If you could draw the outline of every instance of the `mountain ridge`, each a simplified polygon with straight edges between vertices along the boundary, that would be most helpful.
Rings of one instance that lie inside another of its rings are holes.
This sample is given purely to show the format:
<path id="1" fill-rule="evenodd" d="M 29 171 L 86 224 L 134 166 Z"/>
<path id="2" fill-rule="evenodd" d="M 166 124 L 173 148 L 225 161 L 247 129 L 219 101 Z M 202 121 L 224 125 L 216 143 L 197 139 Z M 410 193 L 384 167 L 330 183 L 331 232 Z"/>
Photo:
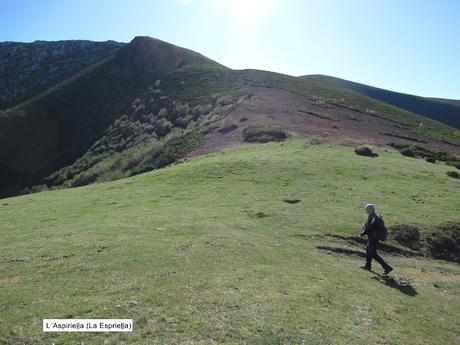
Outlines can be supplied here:
<path id="1" fill-rule="evenodd" d="M 113 52 L 40 93 L 0 114 L 0 195 L 13 195 L 30 187 L 40 185 L 44 188 L 69 187 L 122 177 L 167 165 L 202 145 L 208 149 L 217 150 L 228 144 L 237 145 L 242 142 L 241 131 L 250 124 L 276 125 L 290 130 L 349 145 L 367 142 L 374 145 L 387 145 L 391 139 L 403 144 L 416 142 L 435 150 L 459 153 L 460 137 L 454 129 L 440 123 L 349 90 L 318 81 L 289 76 L 273 72 L 254 70 L 232 70 L 198 53 L 147 36 L 139 36 Z M 111 167 L 118 159 L 129 160 L 124 163 L 129 169 L 121 174 L 110 172 Z M 219 130 L 230 124 L 238 130 L 227 132 Z M 129 151 L 138 153 L 130 156 L 125 153 Z"/>
<path id="2" fill-rule="evenodd" d="M 352 90 L 362 94 L 393 105 L 432 119 L 455 127 L 460 129 L 460 100 L 418 96 L 389 90 L 347 80 L 330 76 L 317 74 L 319 75 L 307 75 L 301 77 L 307 79 L 320 81 L 334 86 Z"/>

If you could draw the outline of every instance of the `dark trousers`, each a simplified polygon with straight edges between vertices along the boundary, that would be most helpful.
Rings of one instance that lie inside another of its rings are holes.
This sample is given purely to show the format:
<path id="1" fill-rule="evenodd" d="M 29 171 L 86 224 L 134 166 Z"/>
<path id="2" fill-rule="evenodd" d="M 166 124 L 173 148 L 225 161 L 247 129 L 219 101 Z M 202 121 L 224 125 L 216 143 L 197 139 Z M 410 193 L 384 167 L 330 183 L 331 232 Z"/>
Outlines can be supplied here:
<path id="1" fill-rule="evenodd" d="M 368 239 L 366 249 L 366 267 L 370 269 L 371 265 L 372 259 L 374 259 L 385 269 L 389 268 L 390 266 L 378 255 L 377 250 L 379 240 L 375 239 Z"/>

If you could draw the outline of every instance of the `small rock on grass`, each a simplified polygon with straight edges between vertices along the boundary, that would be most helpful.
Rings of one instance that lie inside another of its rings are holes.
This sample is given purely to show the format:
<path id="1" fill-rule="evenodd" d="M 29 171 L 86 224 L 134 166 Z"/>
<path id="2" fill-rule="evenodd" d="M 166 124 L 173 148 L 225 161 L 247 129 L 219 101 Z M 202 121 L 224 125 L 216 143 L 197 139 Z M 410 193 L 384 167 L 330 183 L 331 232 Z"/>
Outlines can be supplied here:
<path id="1" fill-rule="evenodd" d="M 136 300 L 131 300 L 133 301 L 128 301 L 121 304 L 118 304 L 117 307 L 118 308 L 124 307 L 130 305 L 136 305 L 140 303 L 140 302 Z"/>

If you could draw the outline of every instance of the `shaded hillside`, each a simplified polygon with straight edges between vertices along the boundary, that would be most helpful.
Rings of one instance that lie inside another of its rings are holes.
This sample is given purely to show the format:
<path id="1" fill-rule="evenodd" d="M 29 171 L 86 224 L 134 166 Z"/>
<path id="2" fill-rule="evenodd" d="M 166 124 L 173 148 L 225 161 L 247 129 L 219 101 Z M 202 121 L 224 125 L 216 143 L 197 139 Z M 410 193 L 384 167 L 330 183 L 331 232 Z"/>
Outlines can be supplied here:
<path id="1" fill-rule="evenodd" d="M 159 112 L 165 121 L 173 121 L 177 119 L 180 106 L 176 94 L 181 81 L 172 80 L 173 85 L 169 87 L 171 94 L 163 94 L 159 86 L 168 88 L 168 81 L 161 80 L 171 72 L 187 67 L 193 70 L 193 66 L 207 66 L 211 69 L 219 69 L 223 67 L 196 53 L 151 38 L 137 37 L 130 44 L 123 47 L 114 55 L 93 65 L 26 102 L 0 115 L 0 127 L 2 134 L 0 138 L 0 161 L 2 165 L 2 177 L 9 177 L 1 181 L 6 194 L 12 193 L 26 186 L 39 183 L 44 177 L 81 157 L 94 144 L 98 145 L 107 130 L 113 134 L 109 146 L 98 152 L 107 156 L 148 140 L 164 136 L 170 132 L 172 123 L 154 123 Z M 174 114 L 171 108 L 178 109 Z M 208 98 L 214 97 L 209 93 Z"/>
<path id="2" fill-rule="evenodd" d="M 197 53 L 148 37 L 136 37 L 133 41 L 106 58 L 82 70 L 38 95 L 0 114 L 0 195 L 4 196 L 50 188 L 71 187 L 129 176 L 168 165 L 186 154 L 212 150 L 242 142 L 241 132 L 247 125 L 262 122 L 352 145 L 358 140 L 384 145 L 392 141 L 415 141 L 437 150 L 459 153 L 460 134 L 453 128 L 350 90 L 339 88 L 317 81 L 257 70 L 231 70 Z M 249 120 L 226 127 L 229 121 L 234 121 L 236 115 Z"/>
<path id="3" fill-rule="evenodd" d="M 97 42 L 77 40 L 51 42 L 43 41 L 36 41 L 31 43 L 13 42 L 0 42 L 0 91 L 0 110 L 10 107 L 27 98 L 42 91 L 67 77 L 107 56 L 125 44 L 113 41 Z"/>
<path id="4" fill-rule="evenodd" d="M 460 100 L 454 100 L 423 97 L 400 93 L 386 90 L 329 76 L 321 75 L 310 75 L 302 77 L 311 80 L 316 80 L 338 87 L 352 90 L 395 106 L 449 125 L 460 129 Z"/>

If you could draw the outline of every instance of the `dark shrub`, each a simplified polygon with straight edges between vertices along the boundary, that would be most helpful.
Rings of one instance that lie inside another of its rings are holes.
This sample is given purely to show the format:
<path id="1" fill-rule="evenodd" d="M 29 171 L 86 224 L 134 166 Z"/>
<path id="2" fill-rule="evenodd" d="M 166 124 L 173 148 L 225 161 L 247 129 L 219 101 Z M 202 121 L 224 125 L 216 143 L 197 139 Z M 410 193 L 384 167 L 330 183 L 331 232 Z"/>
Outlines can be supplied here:
<path id="1" fill-rule="evenodd" d="M 77 175 L 70 185 L 72 186 L 70 187 L 77 187 L 89 184 L 96 182 L 97 179 L 99 175 L 99 172 L 95 171 L 91 172 L 84 172 Z"/>
<path id="2" fill-rule="evenodd" d="M 210 125 L 206 125 L 200 128 L 199 131 L 202 135 L 204 135 L 219 127 L 218 125 L 212 124 L 208 124 Z"/>
<path id="3" fill-rule="evenodd" d="M 226 133 L 230 132 L 234 130 L 238 127 L 236 124 L 227 124 L 225 125 L 218 130 L 221 133 Z"/>
<path id="4" fill-rule="evenodd" d="M 425 158 L 427 162 L 435 163 L 436 159 L 437 160 L 445 162 L 450 165 L 455 166 L 457 164 L 460 166 L 459 158 L 447 152 L 440 152 L 432 151 L 428 149 L 418 145 L 397 144 L 392 142 L 389 145 L 399 150 L 401 154 L 410 157 L 416 157 Z"/>
<path id="5" fill-rule="evenodd" d="M 249 126 L 243 130 L 243 137 L 245 141 L 250 142 L 256 142 L 263 143 L 273 141 L 281 141 L 286 139 L 287 135 L 285 131 L 279 128 L 274 128 L 267 126 Z"/>
<path id="6" fill-rule="evenodd" d="M 426 236 L 427 248 L 432 256 L 436 258 L 459 262 L 460 262 L 460 223 L 448 222 L 443 224 L 438 227 L 431 230 Z"/>
<path id="7" fill-rule="evenodd" d="M 174 162 L 175 160 L 175 158 L 173 154 L 169 152 L 165 152 L 160 155 L 155 159 L 154 166 L 157 168 L 161 168 L 166 166 Z"/>
<path id="8" fill-rule="evenodd" d="M 448 170 L 447 175 L 450 177 L 458 179 L 460 178 L 460 174 L 458 172 L 454 171 L 449 171 Z"/>
<path id="9" fill-rule="evenodd" d="M 408 157 L 415 157 L 415 155 L 414 151 L 408 148 L 405 148 L 400 150 L 401 154 Z"/>
<path id="10" fill-rule="evenodd" d="M 194 118 L 190 115 L 187 116 L 183 118 L 179 118 L 179 119 L 175 121 L 180 121 L 177 124 L 177 126 L 182 128 L 186 128 L 193 119 Z"/>
<path id="11" fill-rule="evenodd" d="M 453 166 L 458 169 L 460 170 L 460 162 L 449 162 L 446 164 Z"/>
<path id="12" fill-rule="evenodd" d="M 369 148 L 367 147 L 361 147 L 356 149 L 355 148 L 355 153 L 358 155 L 371 157 L 375 157 L 379 155 L 375 153 Z"/>
<path id="13" fill-rule="evenodd" d="M 449 162 L 457 162 L 458 158 L 455 156 L 447 152 L 437 152 L 436 154 L 438 159 L 442 161 Z"/>
<path id="14" fill-rule="evenodd" d="M 407 146 L 409 145 L 400 144 L 392 142 L 389 144 L 388 145 L 399 150 L 405 148 L 409 147 Z"/>
<path id="15" fill-rule="evenodd" d="M 27 194 L 40 192 L 48 190 L 48 186 L 45 184 L 41 184 L 43 185 L 37 185 L 29 187 L 26 188 L 21 191 L 21 194 Z"/>
<path id="16" fill-rule="evenodd" d="M 154 125 L 156 134 L 160 137 L 164 136 L 170 132 L 173 126 L 171 122 L 164 118 L 161 118 L 157 120 Z"/>
<path id="17" fill-rule="evenodd" d="M 414 250 L 420 250 L 420 242 L 421 236 L 419 228 L 415 226 L 411 225 L 402 224 L 398 224 L 389 228 L 390 239 L 391 238 L 395 240 L 402 245 Z"/>

